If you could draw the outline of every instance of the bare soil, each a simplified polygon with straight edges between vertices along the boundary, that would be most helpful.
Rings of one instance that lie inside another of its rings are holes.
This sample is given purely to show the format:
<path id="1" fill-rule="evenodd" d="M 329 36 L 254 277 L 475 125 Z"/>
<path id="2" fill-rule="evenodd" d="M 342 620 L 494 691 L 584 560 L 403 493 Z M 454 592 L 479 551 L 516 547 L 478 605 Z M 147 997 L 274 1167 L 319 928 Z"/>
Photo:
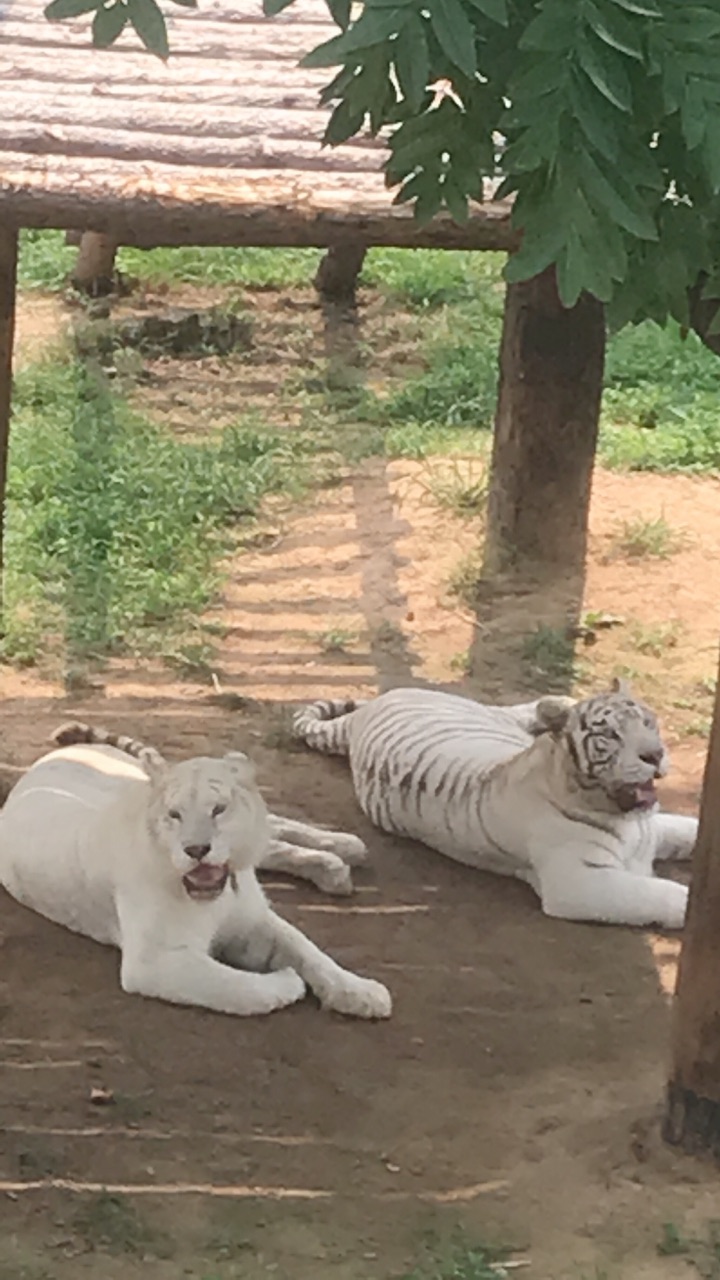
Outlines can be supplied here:
<path id="1" fill-rule="evenodd" d="M 135 1279 L 143 1268 L 157 1280 L 275 1276 L 296 1280 L 386 1280 L 420 1265 L 461 1227 L 467 1238 L 509 1243 L 538 1280 L 677 1280 L 682 1260 L 656 1252 L 664 1221 L 693 1229 L 717 1214 L 717 1171 L 663 1147 L 657 1129 L 668 1058 L 669 1004 L 678 940 L 544 919 L 528 888 L 454 865 L 418 846 L 379 835 L 358 814 L 343 764 L 289 749 L 282 707 L 319 693 L 362 693 L 418 679 L 465 687 L 459 668 L 474 636 L 474 617 L 447 590 L 452 571 L 476 546 L 481 527 L 436 505 L 438 474 L 476 475 L 478 460 L 370 461 L 298 509 L 271 509 L 265 539 L 233 561 L 220 614 L 229 631 L 218 652 L 215 687 L 128 664 L 109 668 L 102 688 L 71 697 L 31 673 L 1 672 L 5 758 L 25 765 L 38 756 L 52 727 L 72 713 L 144 736 L 175 757 L 242 745 L 256 756 L 269 801 L 283 812 L 345 826 L 367 838 L 373 855 L 353 899 L 338 904 L 290 881 L 269 884 L 276 905 L 343 962 L 389 983 L 395 996 L 395 1016 L 385 1025 L 356 1025 L 305 1005 L 262 1019 L 242 1021 L 122 995 L 115 954 L 63 931 L 2 897 L 0 911 L 0 1276 L 9 1280 Z M 720 552 L 720 492 L 717 481 L 597 472 L 585 607 L 625 619 L 582 655 L 587 688 L 623 667 L 662 715 L 674 762 L 664 799 L 684 812 L 697 811 L 719 626 L 714 589 Z M 612 558 L 616 523 L 640 512 L 687 532 L 685 546 L 668 560 Z M 238 695 L 264 700 L 239 709 Z"/>

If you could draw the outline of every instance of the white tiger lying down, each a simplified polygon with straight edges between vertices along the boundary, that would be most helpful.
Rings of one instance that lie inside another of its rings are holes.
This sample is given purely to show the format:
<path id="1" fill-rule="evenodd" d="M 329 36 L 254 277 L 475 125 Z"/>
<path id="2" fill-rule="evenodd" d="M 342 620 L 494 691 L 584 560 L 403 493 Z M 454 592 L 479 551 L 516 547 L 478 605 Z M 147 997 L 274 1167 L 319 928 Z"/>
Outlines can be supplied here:
<path id="1" fill-rule="evenodd" d="M 247 757 L 235 752 L 218 759 L 199 757 L 171 766 L 155 750 L 123 740 L 136 748 L 137 762 L 124 750 L 86 742 L 54 751 L 33 765 L 11 792 L 0 817 L 0 882 L 14 898 L 59 924 L 121 950 L 121 983 L 124 991 L 238 1015 L 264 1014 L 301 1000 L 308 985 L 326 1008 L 357 1017 L 386 1018 L 391 1013 L 391 997 L 383 985 L 346 971 L 271 909 L 254 874 L 271 840 L 267 812 Z M 72 739 L 73 725 L 55 737 Z"/>
<path id="2" fill-rule="evenodd" d="M 667 771 L 666 755 L 654 714 L 617 681 L 611 691 L 579 702 L 551 697 L 512 707 L 487 706 L 452 695 L 416 688 L 395 689 L 368 702 L 317 702 L 295 714 L 294 733 L 315 750 L 349 756 L 356 796 L 364 813 L 383 830 L 419 840 L 462 863 L 524 879 L 537 891 L 546 914 L 572 920 L 680 928 L 684 921 L 688 890 L 682 885 L 653 876 L 654 861 L 691 855 L 697 832 L 697 819 L 658 812 L 654 781 Z"/>

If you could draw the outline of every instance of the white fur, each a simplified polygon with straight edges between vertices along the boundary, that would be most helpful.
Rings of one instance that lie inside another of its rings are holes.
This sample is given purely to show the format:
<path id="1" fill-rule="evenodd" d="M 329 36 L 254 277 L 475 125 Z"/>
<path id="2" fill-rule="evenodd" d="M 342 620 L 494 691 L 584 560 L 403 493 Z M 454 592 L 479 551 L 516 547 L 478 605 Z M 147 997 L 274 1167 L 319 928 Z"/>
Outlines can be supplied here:
<path id="1" fill-rule="evenodd" d="M 512 707 L 487 706 L 456 696 L 418 688 L 396 689 L 354 709 L 352 703 L 317 703 L 296 714 L 295 730 L 312 748 L 349 756 L 356 796 L 365 814 L 384 830 L 416 839 L 462 863 L 526 880 L 536 891 L 546 914 L 572 920 L 680 928 L 684 921 L 688 891 L 683 885 L 653 876 L 654 861 L 691 855 L 698 831 L 695 818 L 659 813 L 653 801 L 654 780 L 666 773 L 666 756 L 653 713 L 619 686 L 609 693 L 575 703 L 560 697 Z"/>
<path id="2" fill-rule="evenodd" d="M 111 746 L 77 745 L 52 752 L 34 765 L 13 789 L 0 816 L 0 883 L 20 902 L 68 928 L 121 950 L 121 983 L 124 991 L 238 1015 L 264 1014 L 302 999 L 306 983 L 325 1007 L 360 1018 L 389 1017 L 392 999 L 384 986 L 344 970 L 270 908 L 254 872 L 270 844 L 271 825 L 248 758 L 236 752 L 219 759 L 200 757 L 171 766 L 150 749 L 137 761 Z M 286 827 L 295 838 L 319 834 L 300 823 Z M 358 855 L 358 842 L 345 851 Z"/>

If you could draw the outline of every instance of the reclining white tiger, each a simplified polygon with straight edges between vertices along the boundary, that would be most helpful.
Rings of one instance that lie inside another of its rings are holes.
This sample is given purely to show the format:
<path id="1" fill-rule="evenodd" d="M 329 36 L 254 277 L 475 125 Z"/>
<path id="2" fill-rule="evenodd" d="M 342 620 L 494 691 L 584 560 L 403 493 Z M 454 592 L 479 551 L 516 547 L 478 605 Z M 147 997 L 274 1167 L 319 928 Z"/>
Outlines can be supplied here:
<path id="1" fill-rule="evenodd" d="M 697 819 L 658 812 L 655 781 L 667 771 L 667 758 L 654 713 L 631 695 L 626 685 L 616 680 L 611 691 L 579 701 L 551 697 L 507 707 L 480 704 L 461 697 L 419 688 L 398 688 L 367 702 L 319 701 L 295 713 L 294 734 L 315 750 L 349 757 L 356 796 L 364 813 L 382 830 L 418 840 L 460 862 L 525 880 L 538 893 L 545 914 L 572 920 L 677 928 L 683 926 L 688 892 L 685 886 L 652 875 L 655 860 L 690 857 L 697 835 Z"/>
<path id="2" fill-rule="evenodd" d="M 85 726 L 69 725 L 53 736 L 62 746 L 36 762 L 13 788 L 0 815 L 0 884 L 20 902 L 61 925 L 121 950 L 121 985 L 125 991 L 237 1015 L 266 1014 L 303 998 L 306 982 L 325 1007 L 356 1017 L 381 1018 L 391 1015 L 391 998 L 384 985 L 346 971 L 271 909 L 256 878 L 255 868 L 265 862 L 271 836 L 267 812 L 248 757 L 234 751 L 221 758 L 199 757 L 170 766 L 153 748 Z"/>

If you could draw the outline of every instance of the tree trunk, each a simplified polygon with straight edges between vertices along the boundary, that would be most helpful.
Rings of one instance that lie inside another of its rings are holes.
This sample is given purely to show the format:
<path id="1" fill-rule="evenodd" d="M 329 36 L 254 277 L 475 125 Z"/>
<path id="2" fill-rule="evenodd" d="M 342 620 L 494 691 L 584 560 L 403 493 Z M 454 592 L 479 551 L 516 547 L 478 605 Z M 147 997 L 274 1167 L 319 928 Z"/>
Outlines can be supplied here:
<path id="1" fill-rule="evenodd" d="M 704 779 L 698 840 L 693 861 L 693 875 L 682 949 L 674 1011 L 672 1068 L 668 1087 L 663 1136 L 670 1143 L 691 1152 L 710 1152 L 720 1159 L 720 678 L 716 693 L 713 722 Z"/>
<path id="2" fill-rule="evenodd" d="M 81 237 L 77 260 L 71 277 L 73 285 L 78 289 L 94 297 L 111 292 L 114 285 L 114 265 L 118 243 L 112 236 L 92 231 L 84 231 Z"/>
<path id="3" fill-rule="evenodd" d="M 5 227 L 0 229 L 0 576 L 3 568 L 3 552 L 7 466 L 11 404 L 13 349 L 15 321 L 18 242 L 17 228 Z"/>
<path id="4" fill-rule="evenodd" d="M 471 685 L 479 697 L 521 698 L 552 690 L 568 690 L 573 681 L 575 644 L 582 607 L 590 488 L 596 448 L 604 360 L 605 332 L 603 308 L 595 299 L 584 295 L 575 307 L 565 310 L 559 300 L 553 268 L 538 277 L 507 288 L 500 358 L 500 380 L 490 479 L 486 539 L 481 575 L 474 594 L 478 625 L 470 654 Z"/>
<path id="5" fill-rule="evenodd" d="M 605 328 L 602 304 L 585 294 L 573 308 L 565 309 L 559 300 L 553 267 L 531 280 L 507 288 L 500 359 L 500 380 L 494 439 L 483 574 L 490 577 L 510 571 L 532 576 L 584 571 L 590 489 L 596 449 L 604 359 Z"/>

